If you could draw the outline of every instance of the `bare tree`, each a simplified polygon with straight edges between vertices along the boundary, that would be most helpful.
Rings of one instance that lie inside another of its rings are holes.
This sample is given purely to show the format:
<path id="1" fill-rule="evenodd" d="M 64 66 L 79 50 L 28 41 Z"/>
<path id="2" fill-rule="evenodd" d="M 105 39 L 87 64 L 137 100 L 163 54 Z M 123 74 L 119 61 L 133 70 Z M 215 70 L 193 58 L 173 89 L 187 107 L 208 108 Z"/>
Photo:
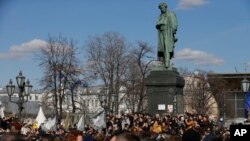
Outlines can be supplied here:
<path id="1" fill-rule="evenodd" d="M 97 74 L 103 82 L 106 88 L 107 86 L 108 90 L 108 106 L 112 108 L 113 110 L 113 106 L 111 104 L 111 94 L 115 94 L 116 96 L 116 101 L 118 101 L 119 92 L 121 85 L 121 83 L 124 78 L 125 71 L 128 63 L 129 58 L 128 55 L 128 47 L 125 42 L 124 38 L 122 36 L 115 32 L 107 32 L 100 36 L 90 37 L 87 41 L 86 45 L 87 49 L 88 61 L 91 62 L 91 67 L 93 72 Z M 117 114 L 118 110 L 118 102 L 116 102 L 115 105 L 115 111 Z"/>
<path id="2" fill-rule="evenodd" d="M 52 102 L 53 106 L 56 112 L 56 116 L 60 121 L 62 117 L 63 107 L 63 103 L 65 96 L 65 91 L 69 89 L 69 85 L 70 81 L 72 78 L 76 78 L 80 73 L 77 68 L 78 66 L 78 60 L 76 56 L 76 51 L 75 44 L 73 40 L 69 40 L 65 38 L 60 35 L 58 38 L 49 36 L 49 38 L 47 41 L 47 46 L 43 48 L 42 47 L 38 56 L 39 64 L 39 66 L 43 69 L 44 73 L 41 83 L 44 87 L 44 88 L 49 94 L 53 93 L 47 98 L 52 98 Z M 73 101 L 73 107 L 75 107 Z"/>
<path id="3" fill-rule="evenodd" d="M 220 116 L 225 118 L 226 115 L 223 115 L 227 113 L 227 116 L 232 117 L 233 117 L 234 113 L 232 106 L 234 106 L 229 102 L 231 101 L 227 101 L 228 97 L 227 91 L 232 91 L 231 88 L 235 88 L 234 83 L 227 81 L 227 80 L 220 77 L 214 77 L 210 75 L 209 74 L 213 74 L 214 73 L 209 73 L 208 76 L 208 79 L 210 87 L 212 92 L 215 97 L 216 101 L 217 101 L 220 113 Z M 238 84 L 237 82 L 236 86 Z"/>
<path id="4" fill-rule="evenodd" d="M 178 71 L 180 74 L 180 75 L 184 77 L 188 75 L 192 75 L 192 72 L 189 71 L 188 68 L 184 67 L 180 67 L 179 66 Z"/>
<path id="5" fill-rule="evenodd" d="M 208 72 L 202 70 L 198 70 L 193 73 L 188 72 L 186 76 L 185 72 L 183 75 L 185 76 L 185 82 L 184 93 L 185 105 L 190 108 L 194 109 L 198 112 L 202 114 L 210 114 L 215 112 L 215 108 L 218 108 L 218 99 L 216 97 L 222 92 L 218 89 L 222 89 L 220 87 L 220 81 L 209 81 L 207 74 Z M 217 105 L 216 107 L 213 106 Z M 210 86 L 213 85 L 212 87 Z"/>
<path id="6" fill-rule="evenodd" d="M 149 64 L 151 61 L 146 62 L 148 61 L 146 59 L 151 50 L 150 46 L 147 43 L 143 42 L 138 42 L 136 47 L 131 53 L 131 57 L 128 68 L 127 69 L 126 77 L 127 97 L 128 105 L 133 106 L 131 107 L 132 111 L 133 112 L 138 111 L 142 111 L 143 109 L 143 101 L 145 97 L 145 78 L 149 71 Z"/>
<path id="7" fill-rule="evenodd" d="M 131 59 L 128 66 L 126 75 L 125 79 L 126 78 L 124 82 L 124 86 L 126 87 L 126 97 L 125 95 L 126 100 L 126 104 L 129 109 L 131 109 L 132 113 L 138 111 L 138 104 L 139 96 L 138 91 L 140 90 L 141 80 L 141 79 L 138 66 L 137 65 L 136 59 L 134 58 L 135 59 Z"/>

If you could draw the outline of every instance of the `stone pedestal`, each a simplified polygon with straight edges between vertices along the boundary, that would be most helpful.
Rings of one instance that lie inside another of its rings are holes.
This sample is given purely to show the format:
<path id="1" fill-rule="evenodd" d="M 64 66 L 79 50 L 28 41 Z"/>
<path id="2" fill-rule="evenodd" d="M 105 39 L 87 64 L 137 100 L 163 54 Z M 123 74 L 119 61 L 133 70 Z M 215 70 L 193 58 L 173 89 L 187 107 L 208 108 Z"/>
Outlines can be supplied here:
<path id="1" fill-rule="evenodd" d="M 159 69 L 156 69 L 151 71 L 149 75 L 146 78 L 145 82 L 146 88 L 147 88 L 146 93 L 148 97 L 148 113 L 154 116 L 154 115 L 158 113 L 162 115 L 164 113 L 169 113 L 174 115 L 179 114 L 183 114 L 184 112 L 183 97 L 183 89 L 185 82 L 183 78 L 179 74 L 176 68 L 167 68 L 169 69 L 163 68 Z"/>

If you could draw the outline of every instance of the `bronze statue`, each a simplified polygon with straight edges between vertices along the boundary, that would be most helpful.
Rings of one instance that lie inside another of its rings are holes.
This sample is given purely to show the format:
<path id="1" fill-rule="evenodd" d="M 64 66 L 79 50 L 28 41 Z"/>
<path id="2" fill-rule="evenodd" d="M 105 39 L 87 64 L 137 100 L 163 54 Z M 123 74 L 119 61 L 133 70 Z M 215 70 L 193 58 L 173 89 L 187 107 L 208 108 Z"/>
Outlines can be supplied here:
<path id="1" fill-rule="evenodd" d="M 177 43 L 177 38 L 175 38 L 175 35 L 177 30 L 178 22 L 177 24 L 177 19 L 175 13 L 167 10 L 167 4 L 165 3 L 160 3 L 159 6 L 160 11 L 161 9 L 161 13 L 157 22 L 156 27 L 158 31 L 158 60 L 163 62 L 164 66 L 167 68 L 171 67 L 170 66 L 170 61 L 172 57 L 173 59 L 174 53 L 174 45 L 176 41 Z"/>

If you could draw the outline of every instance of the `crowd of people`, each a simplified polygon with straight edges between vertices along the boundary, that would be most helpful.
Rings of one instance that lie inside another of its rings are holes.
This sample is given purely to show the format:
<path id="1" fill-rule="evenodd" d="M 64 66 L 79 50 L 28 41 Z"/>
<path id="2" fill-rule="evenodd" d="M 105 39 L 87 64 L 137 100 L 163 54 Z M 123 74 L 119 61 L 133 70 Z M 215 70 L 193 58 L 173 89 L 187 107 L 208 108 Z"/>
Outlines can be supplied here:
<path id="1" fill-rule="evenodd" d="M 229 140 L 229 132 L 227 128 L 223 127 L 222 121 L 212 120 L 205 115 L 194 113 L 186 113 L 185 115 L 179 116 L 161 115 L 157 114 L 153 116 L 148 114 L 140 113 L 135 113 L 135 114 L 109 115 L 106 116 L 106 128 L 98 129 L 93 127 L 96 126 L 86 124 L 84 131 L 79 131 L 76 127 L 72 126 L 73 127 L 67 129 L 62 125 L 58 123 L 55 130 L 44 130 L 41 126 L 37 127 L 34 123 L 22 123 L 18 122 L 18 118 L 14 116 L 12 117 L 8 117 L 0 118 L 0 140 L 5 141 L 20 141 L 24 140 L 45 141 L 225 141 Z"/>

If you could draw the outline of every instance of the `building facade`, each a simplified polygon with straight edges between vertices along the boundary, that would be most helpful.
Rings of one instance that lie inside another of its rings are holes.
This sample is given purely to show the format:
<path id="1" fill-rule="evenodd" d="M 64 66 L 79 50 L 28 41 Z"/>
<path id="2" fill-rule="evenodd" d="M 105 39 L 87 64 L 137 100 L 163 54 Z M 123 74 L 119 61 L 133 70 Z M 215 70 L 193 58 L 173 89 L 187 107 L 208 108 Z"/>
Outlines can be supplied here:
<path id="1" fill-rule="evenodd" d="M 192 112 L 196 112 L 200 114 L 204 114 L 207 115 L 212 119 L 216 117 L 218 117 L 219 113 L 218 104 L 212 92 L 211 93 L 211 88 L 209 84 L 209 82 L 205 76 L 196 71 L 193 74 L 187 75 L 184 76 L 185 84 L 183 91 L 184 95 L 184 112 L 190 113 Z"/>
<path id="2" fill-rule="evenodd" d="M 250 80 L 250 73 L 210 73 L 212 74 L 208 74 L 208 79 L 213 80 L 219 81 L 224 85 L 220 85 L 221 92 L 220 90 L 218 94 L 217 93 L 218 97 L 216 99 L 218 102 L 218 106 L 220 113 L 219 115 L 225 119 L 239 118 L 243 118 L 247 117 L 247 114 L 250 109 L 250 94 L 249 92 L 245 93 L 242 91 L 241 86 L 241 80 L 246 79 Z"/>
<path id="3" fill-rule="evenodd" d="M 77 109 L 77 112 L 83 112 L 87 114 L 94 115 L 102 111 L 104 109 L 103 108 L 100 103 L 98 95 L 100 94 L 100 89 L 103 87 L 99 86 L 94 86 L 96 87 L 91 87 L 87 89 L 85 88 L 80 88 L 76 91 L 75 96 L 75 101 L 76 101 L 75 105 Z M 24 105 L 24 109 L 22 113 L 25 115 L 29 115 L 36 116 L 38 112 L 40 106 L 42 106 L 45 114 L 53 114 L 53 106 L 48 106 L 49 104 L 48 103 L 52 102 L 53 98 L 47 98 L 50 97 L 54 94 L 41 91 L 35 90 L 34 89 L 29 96 L 24 99 L 28 98 L 27 102 Z M 9 101 L 9 97 L 5 88 L 1 88 L 0 91 L 0 105 L 4 107 L 5 107 L 5 113 L 10 114 L 17 114 L 18 112 L 18 108 L 16 104 Z M 70 112 L 72 110 L 71 95 L 66 89 L 65 94 L 65 98 L 62 106 L 64 111 L 66 112 Z M 119 110 L 122 111 L 126 111 L 127 109 L 126 103 L 123 99 L 125 94 L 123 90 L 125 88 L 121 88 L 121 92 L 119 94 L 119 99 L 118 97 L 119 105 Z M 18 100 L 18 93 L 19 92 L 15 91 L 12 97 L 13 102 Z"/>

